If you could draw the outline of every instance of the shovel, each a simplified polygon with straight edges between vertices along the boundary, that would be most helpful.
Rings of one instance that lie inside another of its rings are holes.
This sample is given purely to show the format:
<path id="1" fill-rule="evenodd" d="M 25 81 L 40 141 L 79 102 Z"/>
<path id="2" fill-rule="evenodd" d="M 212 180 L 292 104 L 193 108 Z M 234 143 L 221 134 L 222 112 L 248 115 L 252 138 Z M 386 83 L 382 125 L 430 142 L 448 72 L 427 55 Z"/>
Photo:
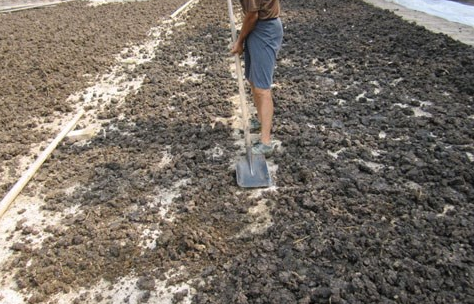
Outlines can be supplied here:
<path id="1" fill-rule="evenodd" d="M 237 183 L 240 187 L 247 188 L 255 188 L 270 187 L 272 183 L 265 157 L 261 154 L 256 155 L 252 154 L 252 151 L 250 135 L 248 111 L 241 66 L 240 58 L 238 54 L 235 54 L 235 58 L 236 70 L 238 81 L 244 131 L 245 140 L 246 156 L 237 162 L 236 167 L 236 173 Z M 235 44 L 237 37 L 233 13 L 232 0 L 228 0 L 228 6 L 232 35 L 232 40 Z"/>

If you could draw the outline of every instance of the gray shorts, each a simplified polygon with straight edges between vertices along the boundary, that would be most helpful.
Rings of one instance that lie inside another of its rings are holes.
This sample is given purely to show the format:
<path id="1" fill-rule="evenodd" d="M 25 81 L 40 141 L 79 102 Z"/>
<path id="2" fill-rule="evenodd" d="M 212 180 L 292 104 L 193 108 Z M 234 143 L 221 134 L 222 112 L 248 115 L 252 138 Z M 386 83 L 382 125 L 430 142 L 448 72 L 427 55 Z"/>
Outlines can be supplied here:
<path id="1" fill-rule="evenodd" d="M 271 85 L 273 82 L 273 75 L 277 56 L 282 44 L 283 34 L 283 28 L 280 18 L 270 20 L 258 21 L 253 31 L 247 36 L 245 43 L 244 60 L 245 58 L 245 78 L 249 81 L 256 87 L 262 89 L 270 89 Z"/>

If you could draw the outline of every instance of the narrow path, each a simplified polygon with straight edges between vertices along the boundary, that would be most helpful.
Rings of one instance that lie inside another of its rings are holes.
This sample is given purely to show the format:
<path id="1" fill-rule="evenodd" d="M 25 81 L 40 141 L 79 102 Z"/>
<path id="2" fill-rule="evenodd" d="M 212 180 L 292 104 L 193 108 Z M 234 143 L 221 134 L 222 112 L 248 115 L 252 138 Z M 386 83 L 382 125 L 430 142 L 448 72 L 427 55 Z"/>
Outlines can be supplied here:
<path id="1" fill-rule="evenodd" d="M 419 25 L 423 26 L 432 32 L 445 34 L 455 39 L 469 45 L 474 46 L 474 28 L 467 25 L 448 21 L 447 20 L 418 11 L 414 11 L 397 4 L 383 0 L 363 0 L 365 2 L 380 8 L 388 10 L 408 21 L 414 22 Z"/>
<path id="2" fill-rule="evenodd" d="M 0 13 L 5 13 L 18 11 L 22 10 L 35 8 L 39 7 L 50 6 L 59 4 L 67 2 L 74 1 L 75 0 L 34 0 L 18 1 L 4 0 L 0 0 Z"/>

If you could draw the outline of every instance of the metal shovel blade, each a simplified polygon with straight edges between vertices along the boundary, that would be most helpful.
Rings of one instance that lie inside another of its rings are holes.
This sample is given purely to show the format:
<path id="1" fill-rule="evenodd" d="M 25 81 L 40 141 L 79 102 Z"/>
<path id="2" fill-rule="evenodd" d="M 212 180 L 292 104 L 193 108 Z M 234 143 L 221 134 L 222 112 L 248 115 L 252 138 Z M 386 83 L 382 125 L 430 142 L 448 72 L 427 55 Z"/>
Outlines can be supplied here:
<path id="1" fill-rule="evenodd" d="M 236 165 L 236 173 L 237 183 L 240 187 L 247 188 L 257 188 L 270 187 L 272 183 L 270 174 L 268 168 L 264 155 L 251 155 L 251 157 L 243 157 Z"/>

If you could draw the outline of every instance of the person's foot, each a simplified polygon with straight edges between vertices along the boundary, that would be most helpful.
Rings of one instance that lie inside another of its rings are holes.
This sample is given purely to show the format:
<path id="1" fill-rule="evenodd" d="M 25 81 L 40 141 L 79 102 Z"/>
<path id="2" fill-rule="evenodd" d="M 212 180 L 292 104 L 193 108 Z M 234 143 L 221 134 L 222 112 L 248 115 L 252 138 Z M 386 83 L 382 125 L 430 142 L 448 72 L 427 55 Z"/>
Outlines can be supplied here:
<path id="1" fill-rule="evenodd" d="M 255 154 L 262 154 L 266 156 L 267 157 L 271 156 L 273 154 L 275 146 L 276 145 L 272 142 L 268 145 L 259 142 L 252 147 L 252 153 Z"/>

